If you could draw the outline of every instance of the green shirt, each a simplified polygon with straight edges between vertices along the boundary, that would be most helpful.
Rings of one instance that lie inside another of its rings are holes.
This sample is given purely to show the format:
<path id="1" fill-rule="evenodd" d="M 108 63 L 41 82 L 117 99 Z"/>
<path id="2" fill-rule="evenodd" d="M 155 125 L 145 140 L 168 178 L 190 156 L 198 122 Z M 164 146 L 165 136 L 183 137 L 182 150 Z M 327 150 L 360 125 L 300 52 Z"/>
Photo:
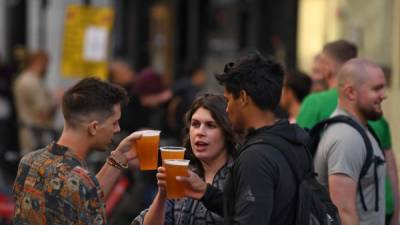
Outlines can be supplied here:
<path id="1" fill-rule="evenodd" d="M 338 103 L 338 93 L 336 88 L 317 93 L 311 94 L 306 97 L 302 103 L 298 117 L 296 119 L 298 125 L 304 128 L 311 128 L 317 123 L 325 119 L 329 118 L 336 108 Z M 377 136 L 382 147 L 384 151 L 385 150 L 391 149 L 391 138 L 389 126 L 385 118 L 381 117 L 379 120 L 373 121 L 368 121 L 368 123 L 371 127 Z M 391 186 L 388 179 L 386 179 L 386 213 L 390 215 L 393 211 L 393 195 L 391 190 Z"/>
<path id="2" fill-rule="evenodd" d="M 301 105 L 300 112 L 296 120 L 299 126 L 306 128 L 311 128 L 317 123 L 325 119 L 329 118 L 332 113 L 336 109 L 338 101 L 338 94 L 337 89 L 333 89 L 326 91 L 312 94 L 306 97 Z M 367 121 L 372 128 L 378 137 L 379 141 L 382 146 L 384 150 L 391 148 L 391 140 L 389 127 L 387 122 L 385 118 L 383 116 L 380 120 L 374 121 Z"/>

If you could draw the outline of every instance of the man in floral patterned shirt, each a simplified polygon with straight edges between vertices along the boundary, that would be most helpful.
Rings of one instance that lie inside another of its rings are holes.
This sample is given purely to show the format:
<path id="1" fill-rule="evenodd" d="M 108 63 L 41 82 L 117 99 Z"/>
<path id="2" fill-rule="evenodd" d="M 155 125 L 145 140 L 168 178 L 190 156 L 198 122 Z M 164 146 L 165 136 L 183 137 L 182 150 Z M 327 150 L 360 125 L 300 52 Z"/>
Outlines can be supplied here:
<path id="1" fill-rule="evenodd" d="M 123 171 L 136 157 L 135 151 L 130 151 L 136 140 L 141 137 L 138 133 L 134 133 L 122 140 L 118 147 L 111 153 L 102 169 L 95 175 L 88 171 L 87 166 L 84 160 L 89 153 L 94 150 L 107 151 L 114 133 L 120 130 L 118 122 L 121 114 L 121 104 L 126 101 L 126 92 L 121 88 L 94 78 L 88 78 L 82 80 L 67 91 L 63 98 L 62 107 L 65 123 L 64 129 L 60 138 L 56 143 L 52 143 L 44 148 L 25 155 L 21 160 L 14 186 L 14 191 L 16 203 L 15 209 L 14 224 L 106 224 L 105 205 L 104 200 Z"/>

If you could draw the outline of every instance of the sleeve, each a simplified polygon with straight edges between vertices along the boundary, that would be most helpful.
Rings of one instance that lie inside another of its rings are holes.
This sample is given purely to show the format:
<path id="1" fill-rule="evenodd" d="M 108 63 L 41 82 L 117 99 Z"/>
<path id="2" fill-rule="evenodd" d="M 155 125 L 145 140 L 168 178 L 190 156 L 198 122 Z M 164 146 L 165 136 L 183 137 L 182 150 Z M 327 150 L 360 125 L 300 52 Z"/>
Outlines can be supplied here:
<path id="1" fill-rule="evenodd" d="M 234 168 L 233 175 L 235 180 L 234 191 L 235 205 L 233 206 L 235 210 L 235 214 L 232 219 L 233 223 L 239 225 L 245 225 L 250 224 L 254 225 L 269 224 L 273 208 L 274 198 L 274 174 L 278 173 L 270 161 L 265 155 L 261 155 L 259 150 L 249 148 L 247 151 L 242 153 Z"/>
<path id="2" fill-rule="evenodd" d="M 70 193 L 69 198 L 72 204 L 77 206 L 78 212 L 77 210 L 78 216 L 79 224 L 90 224 L 101 225 L 106 224 L 105 204 L 103 200 L 104 196 L 102 191 L 97 180 L 94 175 L 82 169 L 76 167 L 71 174 L 67 178 L 66 176 L 65 185 L 63 185 L 64 193 Z"/>
<path id="3" fill-rule="evenodd" d="M 144 221 L 144 218 L 148 211 L 148 209 L 143 210 L 135 219 L 134 217 L 134 219 L 131 223 L 131 225 L 142 225 Z"/>
<path id="4" fill-rule="evenodd" d="M 366 157 L 366 151 L 364 141 L 360 134 L 354 129 L 344 124 L 337 124 L 328 129 L 322 138 L 319 148 L 323 148 L 327 150 L 327 157 L 328 175 L 339 174 L 344 174 L 350 177 L 357 182 L 363 165 Z"/>
<path id="5" fill-rule="evenodd" d="M 300 111 L 296 119 L 296 121 L 299 126 L 303 128 L 311 128 L 318 122 L 319 122 L 319 111 L 318 103 L 315 98 L 314 95 L 309 95 L 311 96 L 306 97 L 302 103 L 301 106 Z"/>
<path id="6" fill-rule="evenodd" d="M 26 157 L 22 158 L 18 168 L 17 174 L 13 185 L 13 194 L 15 205 L 14 212 L 15 212 L 14 217 L 14 221 L 15 225 L 17 220 L 18 221 L 24 217 L 24 213 L 21 213 L 21 208 L 23 204 L 24 194 L 24 186 L 25 180 L 28 175 L 30 168 L 25 162 L 24 158 Z"/>
<path id="7" fill-rule="evenodd" d="M 224 212 L 223 203 L 223 192 L 219 189 L 209 184 L 207 186 L 206 192 L 202 198 L 200 200 L 207 209 L 223 217 L 223 210 Z"/>
<path id="8" fill-rule="evenodd" d="M 16 192 L 20 192 L 22 191 L 25 180 L 29 173 L 30 167 L 27 161 L 27 156 L 24 156 L 20 161 L 17 172 L 17 174 L 14 181 L 13 189 L 14 193 Z"/>
<path id="9" fill-rule="evenodd" d="M 165 221 L 164 224 L 167 225 L 173 225 L 174 223 L 174 208 L 175 204 L 173 200 L 167 200 L 166 203 Z M 144 209 L 132 222 L 131 225 L 142 225 L 144 221 L 144 218 L 148 211 L 148 209 Z"/>
<path id="10" fill-rule="evenodd" d="M 387 121 L 383 116 L 381 119 L 374 121 L 369 121 L 369 123 L 371 127 L 377 136 L 381 145 L 384 151 L 392 148 L 391 134 L 389 125 Z"/>

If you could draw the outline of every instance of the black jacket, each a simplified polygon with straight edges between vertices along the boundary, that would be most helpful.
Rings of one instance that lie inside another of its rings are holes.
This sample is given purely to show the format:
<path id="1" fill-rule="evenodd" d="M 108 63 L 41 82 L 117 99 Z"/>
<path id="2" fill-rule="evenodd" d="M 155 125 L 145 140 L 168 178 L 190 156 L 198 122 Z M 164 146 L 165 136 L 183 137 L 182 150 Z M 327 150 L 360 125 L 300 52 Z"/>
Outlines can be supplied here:
<path id="1" fill-rule="evenodd" d="M 289 124 L 287 120 L 281 120 L 273 125 L 260 128 L 256 130 L 250 131 L 231 170 L 230 176 L 226 182 L 223 195 L 225 224 L 258 225 L 289 225 L 294 223 L 296 210 L 297 188 L 298 185 L 291 169 L 283 154 L 272 146 L 267 144 L 261 143 L 249 145 L 249 143 L 255 142 L 267 133 L 272 133 L 276 136 L 286 139 L 293 147 L 298 148 L 297 152 L 304 173 L 310 169 L 311 163 L 307 160 L 306 151 L 302 144 L 305 140 L 306 136 L 305 131 L 296 125 Z M 212 188 L 208 188 L 203 200 L 205 206 L 211 210 L 221 213 L 221 205 L 222 199 L 221 194 Z"/>

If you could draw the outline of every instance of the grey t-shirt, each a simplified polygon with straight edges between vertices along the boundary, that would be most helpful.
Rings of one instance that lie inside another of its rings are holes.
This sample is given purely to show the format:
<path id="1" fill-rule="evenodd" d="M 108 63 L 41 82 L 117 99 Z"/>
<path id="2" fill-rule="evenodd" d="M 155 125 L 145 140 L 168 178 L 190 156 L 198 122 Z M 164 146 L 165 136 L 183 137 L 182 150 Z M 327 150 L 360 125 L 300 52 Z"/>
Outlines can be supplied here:
<path id="1" fill-rule="evenodd" d="M 365 161 L 367 151 L 362 137 L 357 130 L 349 125 L 342 123 L 338 123 L 329 126 L 323 134 L 320 141 L 314 161 L 315 169 L 318 174 L 317 180 L 323 185 L 328 188 L 328 176 L 335 174 L 344 174 L 358 182 L 361 169 Z M 374 172 L 374 165 L 370 167 L 365 177 L 361 180 L 364 198 L 369 211 L 363 210 L 359 194 L 357 189 L 357 199 L 356 205 L 361 225 L 383 225 L 385 220 L 385 190 L 384 186 L 385 182 L 386 168 L 386 164 L 381 164 L 378 168 L 379 208 L 378 212 L 375 211 L 375 195 Z M 374 155 L 384 159 L 383 153 L 375 139 L 369 131 L 367 133 L 373 146 Z M 348 113 L 341 109 L 337 108 L 331 116 L 342 115 L 346 115 L 351 117 Z"/>

